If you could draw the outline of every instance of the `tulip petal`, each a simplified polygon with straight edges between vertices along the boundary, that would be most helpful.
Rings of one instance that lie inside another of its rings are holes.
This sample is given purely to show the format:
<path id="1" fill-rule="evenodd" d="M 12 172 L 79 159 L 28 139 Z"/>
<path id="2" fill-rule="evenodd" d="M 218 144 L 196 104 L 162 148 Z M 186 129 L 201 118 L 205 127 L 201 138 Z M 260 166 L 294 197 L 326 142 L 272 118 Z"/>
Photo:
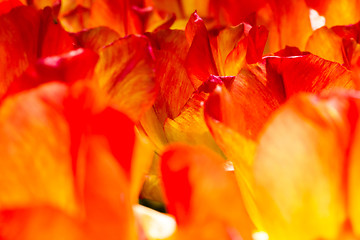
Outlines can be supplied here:
<path id="1" fill-rule="evenodd" d="M 337 25 L 347 25 L 357 23 L 360 19 L 360 15 L 357 10 L 360 6 L 359 2 L 355 0 L 342 1 L 330 0 L 323 1 L 311 0 L 305 0 L 308 6 L 318 11 L 320 15 L 324 16 L 326 20 L 326 26 L 331 27 Z"/>
<path id="2" fill-rule="evenodd" d="M 257 17 L 258 23 L 268 28 L 269 32 L 269 48 L 270 52 L 275 52 L 287 46 L 292 46 L 304 49 L 307 40 L 312 32 L 309 16 L 309 10 L 304 0 L 271 0 L 265 8 L 259 10 Z"/>
<path id="3" fill-rule="evenodd" d="M 107 27 L 98 27 L 91 29 L 82 31 L 75 34 L 75 37 L 77 41 L 77 45 L 80 47 L 90 49 L 96 52 L 99 52 L 102 47 L 104 47 L 109 44 L 120 38 L 119 34 L 113 30 Z"/>
<path id="4" fill-rule="evenodd" d="M 37 89 L 29 93 L 25 92 L 6 99 L 2 104 L 0 110 L 1 131 L 0 146 L 1 151 L 0 184 L 0 208 L 13 208 L 26 206 L 36 204 L 47 204 L 58 208 L 69 214 L 75 214 L 78 210 L 74 192 L 71 162 L 71 157 L 68 151 L 70 145 L 68 128 L 67 123 L 62 114 L 61 109 L 62 102 L 67 94 L 67 89 L 63 84 L 54 83 Z M 59 139 L 61 139 L 61 144 L 58 143 Z"/>
<path id="5" fill-rule="evenodd" d="M 229 239 L 229 230 L 233 229 L 235 233 L 240 234 L 246 239 L 250 238 L 250 233 L 253 227 L 243 206 L 242 198 L 235 182 L 234 176 L 230 173 L 225 172 L 223 162 L 216 154 L 202 147 L 193 147 L 179 144 L 169 147 L 162 156 L 161 169 L 163 180 L 164 188 L 167 200 L 169 212 L 173 214 L 178 223 L 179 236 L 191 236 L 199 239 L 208 237 L 207 239 Z"/>
<path id="6" fill-rule="evenodd" d="M 174 30 L 162 30 L 151 34 L 149 37 L 152 43 L 154 51 L 156 67 L 156 78 L 159 85 L 159 93 L 155 103 L 155 111 L 162 125 L 167 117 L 174 118 L 179 115 L 180 112 L 190 97 L 194 90 L 194 88 L 186 72 L 185 63 L 186 55 L 189 49 L 189 45 L 186 40 L 184 31 Z"/>
<path id="7" fill-rule="evenodd" d="M 324 59 L 342 64 L 344 63 L 343 52 L 343 48 L 342 41 L 341 37 L 336 34 L 330 29 L 324 27 L 315 31 L 311 36 L 308 41 L 306 45 L 306 50 Z"/>
<path id="8" fill-rule="evenodd" d="M 336 94 L 323 97 L 303 94 L 294 97 L 276 112 L 261 136 L 254 164 L 255 189 L 259 210 L 263 216 L 265 226 L 270 238 L 281 239 L 286 239 L 291 235 L 293 239 L 333 239 L 339 234 L 346 216 L 344 192 L 344 179 L 348 176 L 343 176 L 346 165 L 346 154 L 350 141 L 351 125 L 347 117 L 351 115 L 353 110 L 351 98 Z"/>
<path id="9" fill-rule="evenodd" d="M 268 31 L 264 26 L 258 26 L 256 27 L 252 27 L 249 32 L 248 48 L 246 57 L 247 63 L 252 64 L 257 62 L 261 60 L 262 59 L 262 55 L 266 44 L 269 32 Z"/>
<path id="10" fill-rule="evenodd" d="M 270 81 L 277 82 L 282 81 L 284 87 L 285 93 L 288 98 L 294 94 L 302 91 L 316 93 L 325 90 L 336 88 L 354 88 L 354 85 L 351 79 L 351 73 L 344 67 L 339 64 L 322 59 L 311 54 L 301 56 L 280 58 L 276 57 L 271 57 L 267 58 L 267 73 L 270 74 L 276 73 L 267 80 Z"/>
<path id="11" fill-rule="evenodd" d="M 90 16 L 91 20 L 91 26 L 94 27 L 102 26 L 106 26 L 110 27 L 116 31 L 121 35 L 119 36 L 125 36 L 129 34 L 140 32 L 141 30 L 139 19 L 137 17 L 130 9 L 132 5 L 131 1 L 127 0 L 121 1 L 114 1 L 108 0 L 104 1 L 94 0 L 90 8 L 91 12 Z"/>
<path id="12" fill-rule="evenodd" d="M 216 39 L 215 44 L 214 44 L 212 40 L 212 44 L 217 46 L 212 46 L 213 51 L 213 55 L 218 68 L 221 75 L 227 76 L 236 75 L 239 71 L 245 62 L 245 58 L 247 45 L 247 39 L 245 39 L 245 34 L 246 28 L 251 28 L 251 26 L 244 24 L 239 24 L 238 26 L 226 28 L 220 32 Z"/>
<path id="13" fill-rule="evenodd" d="M 133 3 L 129 0 L 121 1 L 74 1 L 64 0 L 61 7 L 60 14 L 62 22 L 72 31 L 80 31 L 89 28 L 93 28 L 103 26 L 109 27 L 116 31 L 122 38 L 129 34 L 140 33 L 141 31 L 141 21 L 131 9 Z"/>
<path id="14" fill-rule="evenodd" d="M 0 96 L 2 96 L 14 78 L 19 77 L 30 64 L 35 62 L 37 58 L 64 53 L 74 49 L 73 40 L 62 28 L 53 16 L 50 8 L 46 8 L 41 11 L 37 11 L 31 7 L 24 6 L 15 8 L 7 14 L 0 15 L 0 25 L 3 26 L 0 30 L 0 62 L 2 62 L 0 69 L 0 77 L 2 80 L 0 86 Z"/>
<path id="15" fill-rule="evenodd" d="M 169 142 L 180 142 L 189 144 L 194 145 L 201 145 L 206 146 L 218 153 L 221 155 L 223 154 L 215 142 L 208 129 L 205 122 L 204 115 L 204 103 L 208 96 L 208 94 L 204 93 L 195 93 L 186 105 L 180 115 L 173 120 L 169 118 L 165 121 L 164 128 L 166 137 Z"/>
<path id="16" fill-rule="evenodd" d="M 20 239 L 25 240 L 37 239 L 40 240 L 45 240 L 49 239 L 60 240 L 65 238 L 71 240 L 90 239 L 85 237 L 85 230 L 79 221 L 54 208 L 43 206 L 45 207 L 36 207 L 20 208 L 1 210 L 0 213 L 0 238 L 4 240 Z"/>
<path id="17" fill-rule="evenodd" d="M 139 120 L 143 113 L 151 107 L 155 100 L 157 89 L 157 85 L 155 81 L 154 70 L 154 61 L 151 48 L 148 41 L 145 37 L 135 36 L 129 36 L 119 40 L 104 48 L 99 52 L 100 58 L 95 71 L 95 76 L 101 87 L 110 97 L 113 104 L 119 109 L 127 113 L 134 120 Z"/>
<path id="18" fill-rule="evenodd" d="M 9 12 L 14 8 L 20 6 L 24 5 L 19 1 L 17 0 L 2 0 L 0 3 L 0 15 L 5 14 Z"/>
<path id="19" fill-rule="evenodd" d="M 92 79 L 94 69 L 98 59 L 98 55 L 89 50 L 83 49 L 78 49 L 67 53 L 56 56 L 39 59 L 34 66 L 29 67 L 21 77 L 17 78 L 10 84 L 6 93 L 3 97 L 5 98 L 10 95 L 39 86 L 40 85 L 52 81 L 58 81 L 70 84 L 80 80 Z"/>
<path id="20" fill-rule="evenodd" d="M 271 113 L 279 106 L 280 101 L 275 98 L 273 92 L 262 83 L 259 79 L 262 75 L 255 69 L 250 68 L 246 69 L 243 69 L 233 82 L 231 86 L 227 88 L 225 87 L 217 88 L 210 96 L 205 106 L 205 114 L 214 119 L 221 122 L 230 127 L 244 136 L 251 139 L 257 139 L 258 134 Z M 258 108 L 262 111 L 253 111 Z"/>
<path id="21" fill-rule="evenodd" d="M 123 170 L 117 162 L 117 161 L 111 153 L 112 152 L 107 145 L 106 141 L 103 141 L 103 137 L 94 136 L 87 137 L 86 141 L 82 142 L 81 149 L 79 153 L 79 164 L 83 164 L 84 176 L 78 175 L 77 179 L 79 183 L 83 183 L 83 198 L 85 209 L 85 213 L 87 217 L 87 227 L 96 240 L 104 236 L 107 239 L 118 239 L 120 235 L 127 239 L 136 239 L 136 232 L 134 218 L 131 207 L 130 194 L 126 179 Z"/>
<path id="22" fill-rule="evenodd" d="M 192 83 L 196 90 L 201 84 L 207 80 L 210 75 L 219 75 L 216 66 L 215 61 L 213 57 L 207 30 L 203 21 L 195 11 L 191 16 L 187 24 L 185 29 L 186 37 L 188 41 L 191 45 L 187 56 L 185 61 L 185 65 L 187 70 L 188 75 L 192 82 Z"/>

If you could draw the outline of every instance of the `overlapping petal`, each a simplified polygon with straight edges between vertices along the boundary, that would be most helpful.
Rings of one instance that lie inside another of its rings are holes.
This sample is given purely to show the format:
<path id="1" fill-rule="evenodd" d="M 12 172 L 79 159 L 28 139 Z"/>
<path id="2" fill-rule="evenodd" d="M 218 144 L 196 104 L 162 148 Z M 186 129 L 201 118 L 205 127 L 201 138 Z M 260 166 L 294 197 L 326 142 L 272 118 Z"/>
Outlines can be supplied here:
<path id="1" fill-rule="evenodd" d="M 1 59 L 0 73 L 1 79 L 0 95 L 2 96 L 6 91 L 9 85 L 14 79 L 22 74 L 30 64 L 35 63 L 38 58 L 60 54 L 70 51 L 74 49 L 73 40 L 69 34 L 65 32 L 54 17 L 50 8 L 45 8 L 44 10 L 38 11 L 30 7 L 23 6 L 15 8 L 7 14 L 0 16 L 0 25 L 2 26 L 0 36 L 1 51 L 0 55 Z"/>
<path id="2" fill-rule="evenodd" d="M 234 180 L 234 176 L 224 170 L 223 160 L 213 153 L 205 148 L 196 148 L 184 145 L 172 145 L 162 156 L 161 169 L 164 188 L 168 205 L 168 211 L 174 215 L 178 225 L 177 237 L 181 239 L 186 236 L 196 239 L 229 239 L 241 236 L 245 239 L 249 239 L 251 235 L 252 225 L 244 208 L 243 208 L 241 195 Z"/>
<path id="3" fill-rule="evenodd" d="M 155 100 L 157 92 L 157 84 L 155 79 L 153 54 L 147 38 L 140 36 L 128 36 L 128 37 L 120 39 L 100 50 L 99 54 L 100 58 L 95 71 L 95 81 L 98 81 L 100 86 L 110 98 L 113 104 L 119 109 L 125 112 L 135 120 L 139 120 L 144 112 L 150 108 Z"/>

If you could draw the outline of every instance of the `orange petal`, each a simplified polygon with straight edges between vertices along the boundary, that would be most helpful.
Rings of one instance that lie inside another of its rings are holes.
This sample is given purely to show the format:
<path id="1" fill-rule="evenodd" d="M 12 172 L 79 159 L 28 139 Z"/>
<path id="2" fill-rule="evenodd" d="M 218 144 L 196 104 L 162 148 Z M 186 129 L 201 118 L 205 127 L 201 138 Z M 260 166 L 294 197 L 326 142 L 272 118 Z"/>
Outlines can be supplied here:
<path id="1" fill-rule="evenodd" d="M 136 33 L 140 33 L 142 27 L 140 22 L 135 13 L 131 11 L 132 4 L 130 0 L 119 1 L 115 1 L 108 0 L 104 1 L 93 1 L 90 9 L 91 13 L 90 12 L 91 25 L 92 27 L 105 26 L 111 27 L 113 29 L 118 32 L 121 36 L 125 36 L 129 34 Z"/>
<path id="2" fill-rule="evenodd" d="M 24 92 L 6 99 L 2 104 L 0 110 L 1 133 L 0 144 L 1 153 L 0 182 L 1 201 L 0 208 L 13 208 L 27 206 L 37 204 L 47 204 L 58 208 L 69 214 L 73 215 L 78 211 L 73 182 L 71 159 L 68 149 L 70 145 L 69 130 L 66 119 L 64 119 L 62 111 L 62 104 L 67 94 L 67 87 L 59 83 L 51 83 L 43 86 L 31 92 Z M 32 104 L 30 109 L 27 104 Z"/>
<path id="3" fill-rule="evenodd" d="M 114 109 L 105 106 L 105 101 L 92 89 L 81 82 L 73 85 L 70 89 L 65 85 L 60 83 L 49 83 L 37 88 L 11 96 L 5 99 L 0 109 L 0 120 L 4 121 L 1 138 L 2 157 L 7 160 L 2 162 L 2 173 L 0 178 L 1 208 L 14 208 L 46 204 L 57 208 L 72 216 L 83 217 L 86 230 L 95 240 L 105 236 L 108 239 L 118 239 L 118 236 L 123 236 L 127 239 L 136 239 L 137 232 L 131 206 L 138 196 L 142 179 L 152 158 L 135 151 L 133 147 L 145 149 L 135 141 L 134 124 L 128 117 Z M 29 103 L 33 105 L 31 109 L 24 107 Z M 9 183 L 12 187 L 8 188 Z"/>
<path id="4" fill-rule="evenodd" d="M 90 235 L 85 238 L 85 228 L 81 225 L 79 220 L 72 218 L 65 213 L 54 208 L 45 206 L 39 207 L 31 207 L 33 206 L 25 208 L 18 208 L 2 210 L 0 212 L 0 238 L 4 240 L 20 239 L 25 240 L 37 239 L 40 240 L 45 240 L 49 239 L 60 240 L 65 238 L 71 240 L 89 239 Z"/>
<path id="5" fill-rule="evenodd" d="M 223 154 L 215 142 L 208 129 L 205 122 L 204 115 L 204 103 L 209 95 L 205 93 L 195 93 L 186 105 L 180 115 L 173 120 L 169 118 L 165 121 L 164 128 L 166 137 L 169 142 L 180 142 L 192 145 L 201 145 L 206 146 L 218 153 L 221 155 Z"/>
<path id="6" fill-rule="evenodd" d="M 220 74 L 224 76 L 235 75 L 237 74 L 245 62 L 245 58 L 247 45 L 247 39 L 245 39 L 245 33 L 251 26 L 242 23 L 234 27 L 228 27 L 221 31 L 214 41 L 212 41 L 212 45 L 213 55 L 215 59 L 216 64 Z"/>
<path id="7" fill-rule="evenodd" d="M 101 87 L 110 97 L 112 102 L 115 106 L 128 114 L 132 119 L 137 121 L 154 103 L 157 91 L 157 85 L 154 74 L 154 61 L 151 48 L 148 41 L 145 37 L 137 36 L 130 36 L 118 40 L 100 51 L 100 58 L 95 71 L 95 76 Z"/>
<path id="8" fill-rule="evenodd" d="M 83 6 L 83 4 L 77 5 L 76 6 L 76 1 L 68 0 L 62 0 L 61 5 L 59 17 L 61 23 L 67 31 L 72 32 L 78 32 L 91 27 L 90 11 L 89 7 Z M 75 4 L 75 7 L 70 5 Z"/>
<path id="9" fill-rule="evenodd" d="M 333 30 L 326 27 L 322 27 L 314 32 L 309 39 L 306 45 L 306 50 L 322 58 L 335 62 L 342 64 L 344 63 L 342 38 L 336 34 Z"/>
<path id="10" fill-rule="evenodd" d="M 58 12 L 60 8 L 60 1 L 56 0 L 32 0 L 27 2 L 27 5 L 35 7 L 37 9 L 42 9 L 46 7 L 50 7 L 56 12 Z"/>
<path id="11" fill-rule="evenodd" d="M 320 15 L 324 16 L 326 20 L 326 26 L 331 27 L 337 25 L 347 25 L 357 23 L 360 19 L 360 15 L 357 10 L 360 6 L 359 2 L 355 0 L 340 1 L 332 0 L 321 1 L 315 0 L 305 0 L 308 5 L 312 8 L 318 11 Z"/>
<path id="12" fill-rule="evenodd" d="M 360 108 L 358 100 L 356 103 L 357 105 L 353 104 L 353 108 L 358 111 L 349 112 L 351 113 L 347 115 L 350 120 L 350 123 L 354 125 L 351 138 L 352 142 L 351 148 L 349 151 L 348 156 L 349 158 L 347 164 L 348 168 L 346 172 L 348 177 L 347 182 L 348 185 L 346 189 L 348 190 L 348 195 L 346 195 L 348 202 L 348 211 L 351 224 L 354 233 L 358 236 L 360 233 L 360 220 L 359 216 L 360 210 L 358 203 L 360 196 L 358 189 L 359 180 L 358 172 L 360 168 L 359 159 L 360 154 L 359 150 L 360 136 L 359 132 L 360 128 L 359 121 L 359 110 Z"/>
<path id="13" fill-rule="evenodd" d="M 90 49 L 96 52 L 99 52 L 102 47 L 104 47 L 109 44 L 120 38 L 119 34 L 113 30 L 107 27 L 96 27 L 98 28 L 94 28 L 76 33 L 75 36 L 77 43 L 78 46 L 84 48 Z"/>
<path id="14" fill-rule="evenodd" d="M 109 27 L 116 31 L 121 37 L 123 37 L 129 34 L 137 33 L 141 33 L 143 27 L 139 18 L 132 9 L 133 4 L 130 0 L 120 1 L 70 1 L 64 0 L 61 7 L 60 16 L 62 21 L 69 31 L 80 31 L 89 28 L 93 28 L 103 26 Z"/>
<path id="15" fill-rule="evenodd" d="M 83 185 L 82 192 L 83 201 L 85 209 L 84 209 L 87 219 L 87 227 L 89 232 L 97 239 L 104 237 L 107 239 L 118 239 L 120 235 L 127 239 L 136 239 L 136 233 L 134 217 L 132 212 L 128 182 L 125 177 L 123 170 L 117 162 L 118 160 L 110 153 L 114 151 L 108 146 L 109 142 L 104 141 L 104 136 L 87 136 L 86 140 L 82 142 L 81 148 L 79 153 L 78 164 L 82 166 L 83 176 L 77 175 L 77 181 Z M 125 154 L 122 158 L 128 157 Z"/>
<path id="16" fill-rule="evenodd" d="M 254 164 L 255 189 L 258 206 L 262 216 L 265 228 L 270 238 L 279 239 L 286 239 L 290 236 L 294 239 L 333 239 L 339 234 L 346 217 L 345 201 L 346 187 L 346 157 L 350 142 L 351 126 L 351 121 L 348 117 L 354 116 L 354 104 L 357 100 L 347 94 L 336 94 L 323 97 L 302 94 L 295 96 L 291 99 L 275 113 L 261 137 Z"/>
<path id="17" fill-rule="evenodd" d="M 193 237 L 196 239 L 229 239 L 231 230 L 233 230 L 235 235 L 241 234 L 244 239 L 249 239 L 253 227 L 243 206 L 242 198 L 235 182 L 234 176 L 224 170 L 223 160 L 213 153 L 205 148 L 197 148 L 179 144 L 169 147 L 162 157 L 161 168 L 163 179 L 163 183 L 168 205 L 169 212 L 174 214 L 178 223 L 179 233 L 180 237 L 183 231 L 184 236 Z M 206 235 L 211 233 L 216 235 Z M 215 230 L 211 228 L 215 226 Z"/>
<path id="18" fill-rule="evenodd" d="M 309 16 L 309 10 L 304 0 L 272 0 L 267 2 L 270 4 L 265 8 L 258 12 L 257 19 L 259 24 L 263 25 L 269 29 L 269 47 L 270 52 L 275 52 L 285 47 L 286 45 L 293 46 L 304 49 L 306 42 L 312 32 Z"/>

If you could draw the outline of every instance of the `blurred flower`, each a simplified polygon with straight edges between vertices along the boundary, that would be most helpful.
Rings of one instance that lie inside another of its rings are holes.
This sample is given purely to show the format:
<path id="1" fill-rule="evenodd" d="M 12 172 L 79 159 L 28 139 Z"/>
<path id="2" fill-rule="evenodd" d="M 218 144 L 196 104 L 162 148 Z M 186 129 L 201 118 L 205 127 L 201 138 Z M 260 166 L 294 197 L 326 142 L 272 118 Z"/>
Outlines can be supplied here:
<path id="1" fill-rule="evenodd" d="M 253 165 L 255 197 L 265 229 L 269 234 L 270 239 L 287 239 L 291 235 L 291 239 L 357 239 L 359 235 L 358 202 L 359 195 L 357 190 L 358 180 L 358 150 L 359 92 L 345 91 L 319 95 L 301 94 L 293 97 L 273 115 L 261 136 Z"/>
<path id="2" fill-rule="evenodd" d="M 178 226 L 175 239 L 251 239 L 251 235 L 253 230 L 253 226 L 244 207 L 241 195 L 237 185 L 233 174 L 224 170 L 222 159 L 214 153 L 205 148 L 201 147 L 197 148 L 185 145 L 173 145 L 166 150 L 162 156 L 161 165 L 162 178 L 168 211 L 175 216 Z"/>

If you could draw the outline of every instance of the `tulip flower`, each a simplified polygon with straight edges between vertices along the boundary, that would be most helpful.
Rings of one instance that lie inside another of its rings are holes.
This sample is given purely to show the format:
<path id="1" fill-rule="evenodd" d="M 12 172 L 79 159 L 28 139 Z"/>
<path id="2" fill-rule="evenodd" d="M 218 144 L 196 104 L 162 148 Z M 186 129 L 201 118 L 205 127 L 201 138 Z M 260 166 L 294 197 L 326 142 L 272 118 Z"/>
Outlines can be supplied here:
<path id="1" fill-rule="evenodd" d="M 160 85 L 159 94 L 154 105 L 154 110 L 148 113 L 142 122 L 143 127 L 159 149 L 169 141 L 182 141 L 195 144 L 205 142 L 213 148 L 216 147 L 205 125 L 202 115 L 202 108 L 199 104 L 207 98 L 207 93 L 203 94 L 200 86 L 209 79 L 217 78 L 218 75 L 227 75 L 231 76 L 237 74 L 247 61 L 254 62 L 261 58 L 262 50 L 264 46 L 266 37 L 266 30 L 262 28 L 252 28 L 245 23 L 232 28 L 225 29 L 216 36 L 210 37 L 202 19 L 195 12 L 189 20 L 185 31 L 173 30 L 164 30 L 155 32 L 149 36 L 151 40 L 156 60 L 156 78 Z M 195 129 L 199 130 L 196 134 L 191 133 Z M 189 122 L 190 116 L 194 118 Z"/>

